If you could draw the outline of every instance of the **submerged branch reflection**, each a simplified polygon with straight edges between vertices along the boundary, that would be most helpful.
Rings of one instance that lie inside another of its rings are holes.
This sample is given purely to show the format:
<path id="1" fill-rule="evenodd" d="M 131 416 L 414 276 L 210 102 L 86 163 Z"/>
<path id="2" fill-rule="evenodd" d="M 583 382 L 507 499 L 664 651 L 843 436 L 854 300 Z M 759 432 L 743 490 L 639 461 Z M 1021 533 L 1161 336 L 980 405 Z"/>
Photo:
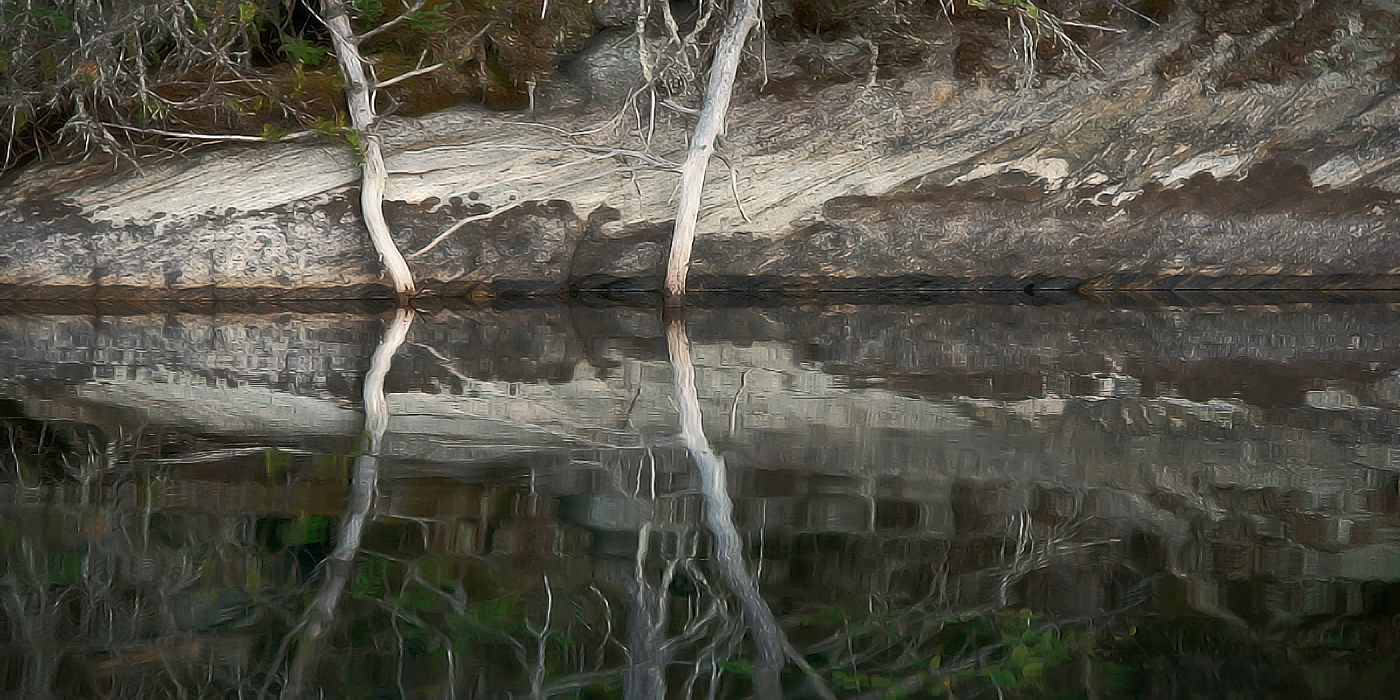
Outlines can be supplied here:
<path id="1" fill-rule="evenodd" d="M 1394 685 L 1397 497 L 1395 426 L 1400 424 L 1400 333 L 1364 334 L 1395 327 L 1392 313 L 1281 314 L 1311 325 L 1288 333 L 1231 312 L 1118 317 L 1119 312 L 903 310 L 892 321 L 869 309 L 812 316 L 768 310 L 747 326 L 740 311 L 692 312 L 688 327 L 655 325 L 650 310 L 565 317 L 537 309 L 396 319 L 387 338 L 379 317 L 103 319 L 6 319 L 23 362 L 0 361 L 0 697 L 302 697 L 639 699 L 787 697 L 814 700 L 827 687 L 844 697 L 1388 697 Z M 1307 366 L 1281 360 L 1298 394 L 1234 399 L 1161 363 L 1217 350 L 1344 354 L 1338 364 Z M 1096 346 L 1113 361 L 1087 356 L 1082 328 L 1100 326 L 1139 334 Z M 777 320 L 799 329 L 775 339 L 734 332 Z M 1209 344 L 1178 339 L 1229 317 Z M 1356 336 L 1362 350 L 1332 350 L 1329 338 Z M 345 408 L 363 393 L 369 417 Z M 411 320 L 414 343 L 393 349 Z"/>

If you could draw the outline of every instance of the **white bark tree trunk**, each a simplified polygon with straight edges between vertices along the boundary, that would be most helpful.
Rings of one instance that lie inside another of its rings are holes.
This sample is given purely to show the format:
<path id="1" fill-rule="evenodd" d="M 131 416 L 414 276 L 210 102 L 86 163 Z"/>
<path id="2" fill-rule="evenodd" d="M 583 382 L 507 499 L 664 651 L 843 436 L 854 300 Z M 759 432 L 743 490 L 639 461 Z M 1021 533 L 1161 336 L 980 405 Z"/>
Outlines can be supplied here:
<path id="1" fill-rule="evenodd" d="M 366 76 L 364 60 L 359 52 L 357 42 L 342 0 L 321 0 L 322 15 L 330 33 L 345 85 L 347 104 L 352 124 L 359 134 L 364 149 L 362 170 L 361 209 L 372 242 L 393 284 L 401 302 L 412 296 L 415 291 L 412 275 L 403 256 L 394 241 L 383 216 L 383 196 L 387 179 L 387 172 L 379 140 L 371 130 L 376 118 L 371 97 L 371 86 Z"/>
<path id="2" fill-rule="evenodd" d="M 732 94 L 737 69 L 747 37 L 758 20 L 759 0 L 736 0 L 728 24 L 722 32 L 711 67 L 708 83 L 687 156 L 681 168 L 680 193 L 666 275 L 665 292 L 670 299 L 678 299 L 684 295 L 693 242 L 708 163 L 713 153 L 715 140 L 724 131 L 725 119 Z"/>
<path id="3" fill-rule="evenodd" d="M 810 667 L 795 653 L 767 603 L 763 600 L 757 584 L 746 567 L 742 552 L 744 543 L 733 522 L 733 504 L 727 492 L 727 473 L 724 460 L 713 451 L 704 432 L 688 338 L 683 321 L 671 321 L 667 332 L 668 348 L 673 371 L 677 404 L 679 409 L 681 437 L 700 473 L 700 490 L 705 506 L 705 522 L 714 540 L 714 559 L 721 576 L 732 593 L 738 598 L 755 647 L 753 680 L 755 697 L 766 700 L 782 698 L 780 675 L 787 658 L 791 658 L 815 679 Z M 825 698 L 831 694 L 820 684 L 818 689 Z"/>

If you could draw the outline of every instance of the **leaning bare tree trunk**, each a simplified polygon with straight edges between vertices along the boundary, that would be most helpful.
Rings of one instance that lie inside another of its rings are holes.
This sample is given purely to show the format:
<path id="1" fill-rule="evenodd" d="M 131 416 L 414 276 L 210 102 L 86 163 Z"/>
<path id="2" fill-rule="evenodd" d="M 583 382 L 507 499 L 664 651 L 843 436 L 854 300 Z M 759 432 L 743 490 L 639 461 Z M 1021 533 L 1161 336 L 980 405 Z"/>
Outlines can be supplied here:
<path id="1" fill-rule="evenodd" d="M 414 293 L 415 286 L 407 263 L 394 242 L 383 215 L 383 196 L 387 179 L 387 173 L 379 139 L 371 130 L 376 117 L 371 98 L 371 88 L 366 76 L 364 61 L 358 50 L 357 42 L 342 0 L 320 0 L 323 18 L 331 34 L 335 51 L 345 83 L 345 92 L 352 123 L 359 134 L 364 147 L 361 192 L 362 213 L 373 244 L 402 302 Z"/>
<path id="2" fill-rule="evenodd" d="M 665 292 L 669 298 L 678 299 L 684 295 L 692 247 L 707 168 L 717 135 L 722 134 L 740 57 L 748 35 L 758 20 L 759 0 L 737 0 L 732 8 L 729 22 L 721 34 L 712 63 L 705 95 L 691 140 L 687 157 L 681 168 L 680 193 L 665 281 Z"/>

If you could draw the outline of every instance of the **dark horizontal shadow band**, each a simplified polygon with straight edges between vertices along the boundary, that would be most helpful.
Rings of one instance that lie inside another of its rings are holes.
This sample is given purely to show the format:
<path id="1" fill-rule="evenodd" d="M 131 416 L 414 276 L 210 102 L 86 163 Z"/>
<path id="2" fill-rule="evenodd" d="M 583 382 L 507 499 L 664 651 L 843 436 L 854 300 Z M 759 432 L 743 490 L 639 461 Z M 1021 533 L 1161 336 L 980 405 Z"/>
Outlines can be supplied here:
<path id="1" fill-rule="evenodd" d="M 1083 278 L 1044 275 L 965 278 L 915 275 L 867 277 L 692 276 L 686 302 L 699 307 L 801 303 L 897 304 L 1006 303 L 1067 303 L 1083 299 L 1105 303 L 1173 305 L 1300 303 L 1400 303 L 1400 275 L 1117 275 Z M 381 311 L 394 306 L 393 290 L 386 285 L 303 288 L 216 287 L 160 288 L 102 285 L 0 285 L 0 313 L 81 313 L 85 310 L 113 314 L 179 311 L 197 313 L 290 309 L 300 311 Z M 466 304 L 545 303 L 570 299 L 592 304 L 651 304 L 660 299 L 663 278 L 594 275 L 564 283 L 541 280 L 496 280 L 488 282 L 421 281 L 414 304 L 428 307 Z"/>

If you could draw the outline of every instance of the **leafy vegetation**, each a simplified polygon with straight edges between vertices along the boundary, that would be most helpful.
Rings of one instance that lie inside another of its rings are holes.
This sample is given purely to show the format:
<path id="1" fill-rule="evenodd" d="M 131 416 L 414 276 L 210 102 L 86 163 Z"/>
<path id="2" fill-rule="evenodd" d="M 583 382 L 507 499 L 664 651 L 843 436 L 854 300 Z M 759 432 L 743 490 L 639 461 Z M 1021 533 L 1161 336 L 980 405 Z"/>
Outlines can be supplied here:
<path id="1" fill-rule="evenodd" d="M 1080 670 L 1098 654 L 1100 634 L 1094 625 L 1083 621 L 1062 625 L 1027 609 L 977 612 L 948 617 L 905 607 L 876 613 L 824 606 L 795 617 L 794 623 L 804 634 L 819 633 L 826 639 L 811 646 L 808 658 L 831 679 L 832 685 L 852 693 L 874 693 L 878 697 L 967 697 L 987 693 L 1010 693 L 1015 697 L 1057 697 L 1068 687 L 1075 687 Z"/>
<path id="2" fill-rule="evenodd" d="M 308 129 L 318 121 L 337 121 L 344 100 L 330 40 L 313 0 L 198 0 L 166 6 L 137 0 L 0 0 L 0 134 L 5 135 L 0 173 L 12 168 L 42 149 L 62 142 L 121 155 L 154 135 L 145 129 L 211 134 L 279 134 Z M 359 49 L 374 65 L 380 82 L 440 63 L 440 68 L 391 85 L 381 93 L 379 109 L 419 115 L 468 99 L 500 110 L 527 107 L 534 86 L 554 73 L 562 58 L 579 51 L 596 31 L 590 0 L 429 0 L 419 6 L 395 0 L 354 0 L 348 3 L 356 33 L 374 33 Z M 1052 54 L 1064 53 L 1085 66 L 1082 24 L 1062 25 L 1059 16 L 1027 0 L 977 0 L 928 5 L 910 0 L 871 0 L 859 3 L 801 0 L 768 3 L 773 36 L 793 38 L 812 33 L 831 39 L 850 39 L 869 47 L 879 70 L 924 60 L 935 33 L 946 33 L 949 25 L 972 21 L 1008 32 L 1014 19 L 1039 48 L 1024 56 L 1029 76 Z M 708 20 L 685 43 L 702 63 L 721 22 Z M 703 2 L 699 8 L 676 7 L 682 30 L 726 10 Z M 666 33 L 659 6 L 652 0 L 650 32 Z M 1057 12 L 1079 18 L 1079 5 L 1066 5 Z"/>
<path id="3" fill-rule="evenodd" d="M 0 133 L 5 136 L 0 172 L 10 169 L 41 149 L 61 141 L 122 154 L 136 142 L 149 139 L 143 128 L 218 134 L 280 133 L 309 128 L 319 120 L 337 121 L 343 99 L 328 34 L 308 0 L 204 0 L 166 5 L 133 0 L 100 1 L 2 0 L 0 28 Z M 496 108 L 524 107 L 529 85 L 554 69 L 559 55 L 579 50 L 593 30 L 586 0 L 551 0 L 543 14 L 539 4 L 525 0 L 433 0 L 366 43 L 361 49 L 376 62 L 380 81 L 437 62 L 444 67 L 417 80 L 397 83 L 380 98 L 408 113 L 421 113 L 467 99 L 479 99 Z M 357 29 L 365 31 L 392 23 L 405 9 L 397 2 L 362 0 L 351 4 Z"/>
<path id="4" fill-rule="evenodd" d="M 170 132 L 278 137 L 343 123 L 343 87 L 316 0 L 195 0 L 165 5 L 137 0 L 0 0 L 0 175 L 45 149 L 65 145 L 122 156 L 144 145 L 169 142 Z M 1098 69 L 1092 55 L 1110 38 L 1133 27 L 1161 28 L 1188 4 L 1200 19 L 1194 35 L 1154 67 L 1166 79 L 1185 74 L 1220 34 L 1249 34 L 1280 26 L 1287 31 L 1230 66 L 1217 81 L 1226 89 L 1256 82 L 1276 83 L 1310 72 L 1318 61 L 1344 62 L 1345 52 L 1326 51 L 1335 41 L 1341 3 L 1317 3 L 1307 11 L 1295 0 L 1248 3 L 1183 2 L 1172 0 L 766 0 L 763 14 L 769 38 L 781 41 L 844 41 L 866 49 L 868 85 L 947 55 L 938 48 L 952 43 L 952 69 L 963 79 L 1004 88 L 1025 88 L 1048 76 Z M 413 73 L 378 92 L 378 113 L 424 114 L 467 100 L 499 110 L 530 106 L 534 88 L 556 76 L 559 66 L 601 30 L 588 0 L 348 0 L 355 32 L 371 36 L 360 48 L 381 82 Z M 707 62 L 728 4 L 719 0 L 676 2 L 663 13 L 661 0 L 640 0 L 646 12 L 645 31 L 671 39 L 669 51 L 685 52 L 686 76 L 653 75 L 658 90 L 695 91 L 699 69 Z M 815 65 L 800 68 L 813 85 L 852 80 L 846 69 Z M 1393 13 L 1361 12 L 1368 33 L 1393 36 Z"/>

